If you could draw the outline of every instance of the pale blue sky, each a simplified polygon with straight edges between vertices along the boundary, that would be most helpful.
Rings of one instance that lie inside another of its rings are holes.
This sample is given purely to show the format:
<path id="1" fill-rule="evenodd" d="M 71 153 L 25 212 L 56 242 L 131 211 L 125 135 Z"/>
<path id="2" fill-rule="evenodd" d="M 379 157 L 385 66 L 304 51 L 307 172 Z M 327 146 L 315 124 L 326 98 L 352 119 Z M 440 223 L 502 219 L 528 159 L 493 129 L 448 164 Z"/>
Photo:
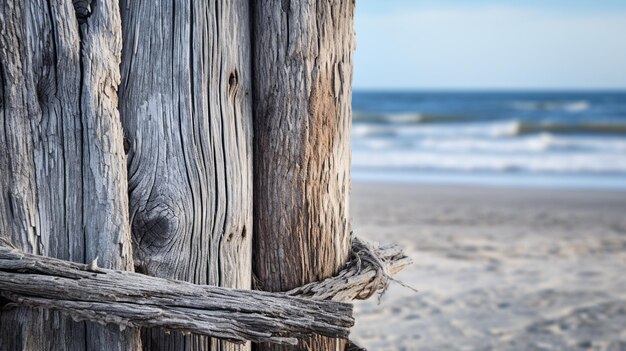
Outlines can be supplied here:
<path id="1" fill-rule="evenodd" d="M 354 89 L 361 89 L 572 89 L 626 89 L 626 0 L 530 0 L 522 1 L 468 0 L 356 0 L 356 16 L 357 48 L 355 60 Z"/>

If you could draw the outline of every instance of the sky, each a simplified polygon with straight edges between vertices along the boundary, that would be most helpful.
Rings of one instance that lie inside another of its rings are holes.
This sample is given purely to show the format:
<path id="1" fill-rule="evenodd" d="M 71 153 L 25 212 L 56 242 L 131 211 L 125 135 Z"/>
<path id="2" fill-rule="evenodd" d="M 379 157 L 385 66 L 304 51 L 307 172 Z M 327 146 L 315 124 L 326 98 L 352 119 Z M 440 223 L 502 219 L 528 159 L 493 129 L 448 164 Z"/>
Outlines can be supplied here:
<path id="1" fill-rule="evenodd" d="M 538 89 L 548 90 L 561 89 L 585 90 L 604 89 L 626 89 L 626 0 L 389 0 L 357 0 L 355 19 L 357 42 L 353 83 L 355 89 L 442 89 L 467 90 L 504 89 L 515 90 Z"/>

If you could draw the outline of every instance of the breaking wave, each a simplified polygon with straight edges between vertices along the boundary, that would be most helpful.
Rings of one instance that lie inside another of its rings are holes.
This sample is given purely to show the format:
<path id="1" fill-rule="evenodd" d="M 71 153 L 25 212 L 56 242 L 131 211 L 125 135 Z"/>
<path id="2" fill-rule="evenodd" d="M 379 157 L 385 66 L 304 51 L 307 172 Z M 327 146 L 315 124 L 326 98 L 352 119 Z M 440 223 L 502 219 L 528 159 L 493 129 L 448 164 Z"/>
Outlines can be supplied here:
<path id="1" fill-rule="evenodd" d="M 601 174 L 617 174 L 626 178 L 626 93 L 531 93 L 433 94 L 366 94 L 358 96 L 353 121 L 352 138 L 354 167 L 384 170 L 416 169 L 421 170 L 440 170 L 453 172 L 489 172 L 506 173 L 585 174 L 597 176 Z"/>
<path id="2" fill-rule="evenodd" d="M 554 153 L 538 156 L 519 154 L 483 154 L 431 152 L 423 151 L 392 151 L 370 152 L 354 151 L 353 156 L 353 167 L 371 167 L 391 169 L 395 168 L 451 170 L 458 171 L 486 171 L 509 172 L 518 171 L 560 173 L 626 173 L 626 157 L 618 154 L 604 154 L 600 155 L 591 152 L 573 153 L 565 155 Z"/>
<path id="3" fill-rule="evenodd" d="M 522 101 L 513 103 L 513 108 L 524 111 L 558 111 L 558 110 L 570 112 L 581 112 L 589 109 L 591 105 L 588 101 L 584 100 L 579 101 L 564 102 L 556 101 L 538 101 L 528 102 Z"/>

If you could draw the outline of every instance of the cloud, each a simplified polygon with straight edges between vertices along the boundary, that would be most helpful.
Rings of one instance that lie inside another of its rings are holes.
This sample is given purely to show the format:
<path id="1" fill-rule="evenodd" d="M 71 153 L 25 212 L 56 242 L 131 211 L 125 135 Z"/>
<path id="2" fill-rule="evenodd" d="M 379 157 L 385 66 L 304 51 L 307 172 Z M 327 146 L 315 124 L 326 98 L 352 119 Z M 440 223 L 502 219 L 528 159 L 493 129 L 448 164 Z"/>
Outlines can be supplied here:
<path id="1" fill-rule="evenodd" d="M 567 12 L 500 6 L 485 6 L 478 8 L 411 9 L 404 11 L 356 13 L 357 45 L 355 79 L 356 88 L 540 88 L 626 88 L 626 45 L 622 44 L 626 36 L 626 12 Z"/>

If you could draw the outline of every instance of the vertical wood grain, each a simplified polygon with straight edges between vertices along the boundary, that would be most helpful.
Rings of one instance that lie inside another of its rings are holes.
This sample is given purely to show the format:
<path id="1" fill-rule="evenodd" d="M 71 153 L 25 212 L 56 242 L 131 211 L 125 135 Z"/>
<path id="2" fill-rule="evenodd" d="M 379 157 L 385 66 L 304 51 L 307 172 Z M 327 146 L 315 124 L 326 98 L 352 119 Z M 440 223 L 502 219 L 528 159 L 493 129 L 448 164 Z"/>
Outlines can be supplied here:
<path id="1" fill-rule="evenodd" d="M 354 46 L 353 16 L 354 1 L 324 0 L 297 1 L 289 0 L 253 1 L 253 75 L 254 143 L 255 233 L 253 253 L 254 271 L 262 289 L 273 291 L 283 291 L 331 276 L 347 262 L 350 246 L 349 199 L 350 177 L 350 139 L 352 58 Z M 279 347 L 272 345 L 258 345 L 258 350 L 334 350 L 343 348 L 343 342 L 316 336 L 297 347 Z"/>
<path id="2" fill-rule="evenodd" d="M 133 270 L 128 208 L 126 162 L 122 144 L 123 136 L 117 108 L 117 87 L 120 81 L 121 29 L 118 2 L 93 2 L 88 7 L 89 1 L 53 0 L 8 0 L 0 3 L 0 112 L 0 234 L 22 250 L 88 264 L 98 256 L 99 265 L 109 268 Z M 138 331 L 131 328 L 121 332 L 118 327 L 78 322 L 59 314 L 20 308 L 0 312 L 0 350 L 80 350 L 84 349 L 133 350 L 140 346 Z"/>
<path id="3" fill-rule="evenodd" d="M 130 207 L 136 269 L 146 274 L 204 284 L 250 289 L 251 279 L 252 189 L 252 126 L 250 82 L 250 38 L 248 1 L 238 0 L 200 1 L 184 0 L 179 1 L 165 0 L 148 1 L 121 0 L 124 45 L 122 59 L 122 83 L 120 89 L 120 110 L 127 140 Z M 143 336 L 144 348 L 154 350 L 241 350 L 249 348 L 198 336 L 184 336 L 178 333 L 166 334 L 159 330 L 145 330 Z"/>

